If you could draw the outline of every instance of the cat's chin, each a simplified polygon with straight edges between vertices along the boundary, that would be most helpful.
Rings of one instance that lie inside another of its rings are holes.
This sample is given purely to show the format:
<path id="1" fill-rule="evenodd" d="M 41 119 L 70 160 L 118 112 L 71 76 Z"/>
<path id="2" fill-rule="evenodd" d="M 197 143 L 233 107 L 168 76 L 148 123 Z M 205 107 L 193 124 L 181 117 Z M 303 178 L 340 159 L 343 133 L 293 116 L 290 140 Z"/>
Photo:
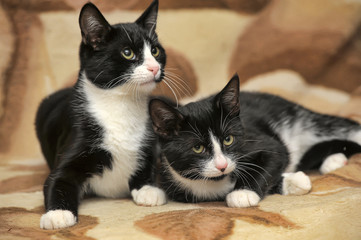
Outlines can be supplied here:
<path id="1" fill-rule="evenodd" d="M 150 81 L 143 82 L 139 84 L 139 89 L 144 92 L 150 92 L 154 90 L 157 84 L 155 80 L 148 80 Z"/>

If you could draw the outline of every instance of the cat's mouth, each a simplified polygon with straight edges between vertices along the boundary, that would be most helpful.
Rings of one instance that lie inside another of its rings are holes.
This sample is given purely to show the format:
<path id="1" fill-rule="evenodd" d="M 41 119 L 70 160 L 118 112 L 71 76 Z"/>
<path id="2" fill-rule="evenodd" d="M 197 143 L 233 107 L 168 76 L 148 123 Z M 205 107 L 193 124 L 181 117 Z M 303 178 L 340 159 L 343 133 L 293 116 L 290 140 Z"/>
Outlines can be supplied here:
<path id="1" fill-rule="evenodd" d="M 227 175 L 228 177 L 228 174 L 224 174 L 216 177 L 208 177 L 205 179 L 212 181 L 218 181 L 223 180 Z"/>

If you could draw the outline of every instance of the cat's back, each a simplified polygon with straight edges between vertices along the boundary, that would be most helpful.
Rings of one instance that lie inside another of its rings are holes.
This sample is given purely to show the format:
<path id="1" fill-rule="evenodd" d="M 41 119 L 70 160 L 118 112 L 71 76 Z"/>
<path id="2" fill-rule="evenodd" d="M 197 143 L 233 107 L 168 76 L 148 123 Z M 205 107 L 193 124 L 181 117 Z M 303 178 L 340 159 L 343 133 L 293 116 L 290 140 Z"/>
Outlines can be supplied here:
<path id="1" fill-rule="evenodd" d="M 284 120 L 286 116 L 296 116 L 297 112 L 304 108 L 298 105 L 278 96 L 270 94 L 257 92 L 244 92 L 240 91 L 240 107 L 242 116 L 248 118 L 253 119 L 262 119 L 272 121 L 271 122 Z"/>
<path id="2" fill-rule="evenodd" d="M 241 91 L 240 94 L 240 103 L 241 107 L 243 107 L 247 110 L 255 110 L 264 111 L 264 110 L 277 112 L 286 110 L 287 109 L 294 107 L 299 107 L 299 105 L 298 105 L 278 96 L 266 93 L 256 92 L 251 92 Z"/>
<path id="3" fill-rule="evenodd" d="M 259 132 L 260 129 L 262 134 L 267 134 L 272 136 L 279 133 L 279 126 L 282 126 L 286 123 L 291 124 L 297 121 L 298 116 L 305 115 L 305 109 L 299 105 L 282 98 L 275 95 L 265 93 L 255 92 L 244 92 L 240 91 L 240 112 L 242 121 L 246 129 L 253 131 Z"/>

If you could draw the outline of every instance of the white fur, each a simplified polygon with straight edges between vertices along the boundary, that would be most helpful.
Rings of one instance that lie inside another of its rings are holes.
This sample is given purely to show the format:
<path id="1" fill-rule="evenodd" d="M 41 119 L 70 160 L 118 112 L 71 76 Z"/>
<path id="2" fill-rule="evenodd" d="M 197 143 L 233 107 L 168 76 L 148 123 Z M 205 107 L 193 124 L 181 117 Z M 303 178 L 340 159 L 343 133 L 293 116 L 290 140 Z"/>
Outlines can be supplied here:
<path id="1" fill-rule="evenodd" d="M 347 164 L 347 157 L 342 153 L 336 153 L 338 154 L 333 154 L 327 157 L 322 164 L 320 168 L 320 172 L 323 174 L 326 174 L 335 170 L 342 167 Z"/>
<path id="2" fill-rule="evenodd" d="M 87 181 L 86 185 L 98 195 L 106 197 L 125 197 L 130 195 L 128 181 L 141 165 L 136 161 L 141 153 L 139 151 L 145 136 L 146 126 L 148 115 L 147 97 L 155 85 L 154 79 L 158 76 L 154 76 L 147 68 L 147 64 L 154 64 L 155 59 L 150 55 L 150 47 L 145 42 L 144 55 L 146 59 L 142 65 L 135 68 L 134 72 L 127 83 L 110 89 L 100 89 L 87 79 L 85 73 L 80 80 L 82 88 L 88 103 L 86 107 L 88 112 L 95 118 L 104 131 L 104 140 L 101 147 L 111 153 L 113 160 L 112 165 L 112 169 L 105 169 L 101 176 L 96 175 Z M 137 89 L 133 86 L 137 85 Z"/>
<path id="3" fill-rule="evenodd" d="M 287 121 L 278 126 L 275 126 L 276 130 L 280 133 L 280 137 L 287 147 L 290 155 L 290 161 L 288 166 L 284 172 L 294 172 L 296 169 L 298 164 L 302 157 L 310 147 L 314 145 L 323 141 L 330 141 L 336 139 L 343 139 L 353 141 L 361 145 L 361 131 L 351 132 L 347 130 L 340 129 L 336 132 L 328 135 L 326 132 L 324 136 L 317 136 L 314 128 L 311 122 L 309 122 L 301 117 L 300 120 L 290 127 Z"/>
<path id="4" fill-rule="evenodd" d="M 160 189 L 156 187 L 148 185 L 144 185 L 141 189 L 137 190 L 136 189 L 132 190 L 131 194 L 135 203 L 138 205 L 147 206 L 157 206 L 162 205 L 166 203 L 166 196 L 163 190 Z"/>
<path id="5" fill-rule="evenodd" d="M 238 208 L 255 206 L 259 203 L 260 199 L 259 195 L 255 192 L 250 190 L 242 189 L 244 190 L 237 190 L 233 191 L 227 195 L 226 200 L 227 206 L 230 207 Z"/>
<path id="6" fill-rule="evenodd" d="M 232 190 L 233 190 L 235 185 L 235 181 L 231 181 L 231 177 L 227 176 L 223 179 L 218 181 L 193 180 L 183 177 L 170 167 L 168 166 L 170 172 L 175 181 L 178 185 L 174 187 L 178 187 L 192 193 L 196 198 L 200 200 L 205 199 L 209 199 L 214 198 L 223 197 Z"/>
<path id="7" fill-rule="evenodd" d="M 210 131 L 210 135 L 214 154 L 213 156 L 205 165 L 202 175 L 206 177 L 216 177 L 221 176 L 224 174 L 228 174 L 232 172 L 236 168 L 236 164 L 227 156 L 223 154 L 219 141 Z M 223 163 L 226 162 L 227 166 L 224 172 L 221 172 L 220 170 L 216 168 L 217 163 Z"/>
<path id="8" fill-rule="evenodd" d="M 361 144 L 361 130 L 359 131 L 357 131 L 350 134 L 349 139 L 351 141 L 353 141 L 359 144 L 360 146 Z"/>
<path id="9" fill-rule="evenodd" d="M 77 221 L 76 217 L 69 211 L 67 210 L 52 210 L 42 215 L 42 216 L 40 220 L 40 227 L 44 229 L 56 229 L 68 227 L 75 225 Z"/>
<path id="10" fill-rule="evenodd" d="M 295 173 L 285 173 L 281 175 L 283 176 L 282 193 L 284 195 L 302 195 L 306 194 L 311 190 L 312 186 L 310 179 L 310 178 L 301 171 L 299 171 Z"/>
<path id="11" fill-rule="evenodd" d="M 160 65 L 152 55 L 151 52 L 151 46 L 147 43 L 145 41 L 144 46 L 143 55 L 144 59 L 144 63 L 141 65 L 135 68 L 133 72 L 134 72 L 132 79 L 133 81 L 137 81 L 138 83 L 143 84 L 141 89 L 139 90 L 143 91 L 147 91 L 148 92 L 154 89 L 155 85 L 155 84 L 154 80 L 158 80 L 160 77 L 161 73 L 160 69 L 161 67 Z M 155 76 L 148 69 L 148 67 L 152 67 L 153 66 L 158 66 L 159 70 Z"/>
<path id="12" fill-rule="evenodd" d="M 326 138 L 317 137 L 313 131 L 309 131 L 305 130 L 307 126 L 301 122 L 297 122 L 291 127 L 286 123 L 282 124 L 280 128 L 280 136 L 283 141 L 286 145 L 288 149 L 290 156 L 290 161 L 288 166 L 284 172 L 293 172 L 296 170 L 297 166 L 303 155 L 310 147 Z"/>

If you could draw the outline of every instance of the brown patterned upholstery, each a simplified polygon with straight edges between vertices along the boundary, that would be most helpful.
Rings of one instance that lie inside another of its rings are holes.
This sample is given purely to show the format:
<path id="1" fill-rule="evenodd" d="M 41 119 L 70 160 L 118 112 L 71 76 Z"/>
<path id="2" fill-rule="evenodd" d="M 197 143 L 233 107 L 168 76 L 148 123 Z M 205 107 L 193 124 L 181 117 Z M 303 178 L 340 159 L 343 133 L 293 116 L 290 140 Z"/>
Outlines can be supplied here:
<path id="1" fill-rule="evenodd" d="M 110 199 L 94 198 L 84 200 L 80 208 L 80 223 L 73 227 L 61 230 L 47 231 L 39 229 L 40 216 L 44 211 L 42 185 L 49 171 L 42 156 L 35 136 L 34 125 L 35 112 L 42 98 L 58 89 L 71 84 L 75 81 L 78 69 L 78 47 L 81 39 L 77 21 L 79 10 L 86 1 L 78 0 L 2 0 L 0 6 L 0 239 L 203 239 L 361 239 L 361 155 L 355 155 L 345 167 L 324 176 L 312 172 L 313 187 L 310 194 L 302 196 L 269 196 L 256 207 L 244 209 L 233 209 L 225 207 L 224 203 L 185 204 L 172 202 L 163 206 L 150 208 L 137 206 L 129 199 Z M 361 122 L 361 59 L 360 36 L 361 2 L 354 0 L 216 0 L 212 1 L 190 0 L 182 1 L 160 0 L 158 34 L 169 55 L 167 70 L 178 83 L 174 88 L 178 98 L 185 102 L 219 91 L 237 70 L 242 80 L 242 89 L 269 92 L 280 95 L 317 111 L 345 116 Z M 150 2 L 143 0 L 118 1 L 114 0 L 93 0 L 111 23 L 135 20 L 139 14 Z M 172 96 L 173 92 L 163 85 L 155 93 Z"/>

